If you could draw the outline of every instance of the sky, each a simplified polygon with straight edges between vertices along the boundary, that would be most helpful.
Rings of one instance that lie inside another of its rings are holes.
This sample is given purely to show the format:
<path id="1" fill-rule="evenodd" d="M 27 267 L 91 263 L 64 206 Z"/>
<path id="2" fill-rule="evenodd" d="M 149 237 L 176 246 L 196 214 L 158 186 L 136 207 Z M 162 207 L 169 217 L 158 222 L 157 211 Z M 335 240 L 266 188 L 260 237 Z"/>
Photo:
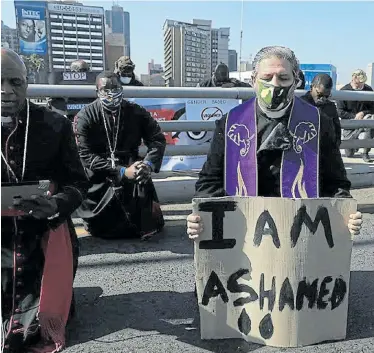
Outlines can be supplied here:
<path id="1" fill-rule="evenodd" d="M 351 73 L 358 68 L 367 69 L 368 64 L 374 62 L 374 1 L 273 1 L 244 1 L 242 60 L 247 60 L 263 47 L 270 45 L 283 45 L 292 49 L 301 63 L 322 63 L 336 65 L 338 72 L 338 83 L 342 84 L 350 81 Z M 147 73 L 147 64 L 152 58 L 157 63 L 163 64 L 163 25 L 166 19 L 190 22 L 194 19 L 211 19 L 214 28 L 230 27 L 230 48 L 239 51 L 240 45 L 241 18 L 242 2 L 233 0 L 224 1 L 143 1 L 115 1 L 130 13 L 131 57 L 135 64 L 137 74 Z M 14 1 L 10 0 L 1 0 L 1 18 L 7 26 L 15 27 Z M 105 10 L 111 8 L 113 1 L 102 0 L 100 1 L 82 1 L 84 5 L 103 6 Z"/>

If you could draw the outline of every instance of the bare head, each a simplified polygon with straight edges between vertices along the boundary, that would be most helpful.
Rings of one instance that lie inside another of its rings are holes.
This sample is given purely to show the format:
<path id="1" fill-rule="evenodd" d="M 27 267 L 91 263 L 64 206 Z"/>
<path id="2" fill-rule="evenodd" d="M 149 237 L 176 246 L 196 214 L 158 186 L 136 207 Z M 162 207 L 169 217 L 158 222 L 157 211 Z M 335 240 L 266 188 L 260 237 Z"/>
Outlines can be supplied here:
<path id="1" fill-rule="evenodd" d="M 229 69 L 227 65 L 221 62 L 221 63 L 217 65 L 214 71 L 213 75 L 213 79 L 215 83 L 216 86 L 222 86 L 222 84 L 223 84 L 230 81 L 229 74 Z"/>
<path id="2" fill-rule="evenodd" d="M 26 98 L 27 86 L 27 70 L 25 65 L 19 55 L 10 49 L 2 48 L 1 51 L 1 100 L 2 116 L 15 116 L 22 108 Z"/>
<path id="3" fill-rule="evenodd" d="M 358 90 L 362 90 L 364 87 L 365 83 L 367 80 L 367 76 L 365 72 L 363 70 L 359 69 L 353 72 L 352 75 L 351 85 L 353 89 Z"/>
<path id="4" fill-rule="evenodd" d="M 252 79 L 254 87 L 260 107 L 267 112 L 275 112 L 280 111 L 288 107 L 292 100 L 294 95 L 294 91 L 299 81 L 299 63 L 293 51 L 288 48 L 280 46 L 271 46 L 261 49 L 255 56 L 252 66 Z"/>
<path id="5" fill-rule="evenodd" d="M 331 92 L 333 87 L 333 81 L 331 77 L 327 74 L 319 74 L 314 77 L 312 82 L 311 85 L 311 94 L 313 99 L 317 105 L 326 103 L 329 97 L 331 96 Z"/>

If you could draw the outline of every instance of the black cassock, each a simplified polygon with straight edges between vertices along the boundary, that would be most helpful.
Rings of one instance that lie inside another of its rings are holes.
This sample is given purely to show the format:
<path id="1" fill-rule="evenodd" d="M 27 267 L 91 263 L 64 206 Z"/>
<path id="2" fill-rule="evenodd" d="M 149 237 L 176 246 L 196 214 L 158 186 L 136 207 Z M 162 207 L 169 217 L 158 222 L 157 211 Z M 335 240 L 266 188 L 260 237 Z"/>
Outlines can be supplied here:
<path id="1" fill-rule="evenodd" d="M 87 230 L 94 236 L 105 238 L 114 238 L 138 236 L 151 233 L 161 229 L 164 222 L 153 183 L 151 179 L 142 187 L 132 180 L 125 179 L 120 182 L 119 171 L 121 166 L 128 167 L 136 161 L 143 159 L 139 156 L 139 147 L 143 141 L 148 150 L 144 161 L 152 164 L 154 172 L 158 173 L 161 166 L 166 144 L 166 139 L 158 124 L 144 108 L 134 103 L 123 100 L 121 104 L 120 117 L 103 110 L 100 101 L 96 101 L 82 109 L 75 118 L 75 132 L 80 156 L 92 184 L 87 197 L 78 211 L 78 215 L 84 220 Z M 115 146 L 115 166 L 112 166 L 111 155 Z M 117 125 L 118 129 L 117 144 L 116 139 Z M 103 113 L 105 117 L 106 124 L 104 124 Z"/>
<path id="2" fill-rule="evenodd" d="M 280 176 L 282 155 L 283 151 L 290 147 L 289 141 L 293 141 L 288 132 L 288 123 L 289 113 L 282 118 L 278 119 L 272 119 L 268 117 L 257 107 L 257 146 L 259 146 L 257 152 L 258 174 L 258 195 L 266 197 L 280 197 Z M 322 115 L 320 125 L 320 197 L 351 197 L 349 192 L 351 184 L 347 177 L 346 172 L 339 148 L 339 142 L 336 137 L 334 123 L 332 119 Z M 217 126 L 213 137 L 207 159 L 199 175 L 199 179 L 196 184 L 196 197 L 216 197 L 227 196 L 224 186 L 224 164 L 225 142 L 225 127 L 227 116 L 226 115 L 215 123 Z M 276 128 L 281 133 L 269 135 Z M 286 136 L 289 142 L 284 141 Z"/>
<path id="3" fill-rule="evenodd" d="M 60 225 L 65 224 L 70 234 L 71 245 L 67 245 L 68 251 L 74 252 L 65 258 L 73 259 L 72 269 L 75 274 L 78 262 L 78 245 L 76 233 L 70 216 L 83 200 L 89 184 L 80 160 L 74 138 L 71 122 L 66 118 L 45 108 L 30 103 L 30 112 L 25 170 L 23 181 L 51 180 L 55 185 L 59 216 L 52 221 L 36 220 L 30 217 L 18 217 L 2 216 L 1 220 L 2 224 L 1 245 L 2 251 L 2 292 L 2 321 L 6 332 L 5 347 L 5 352 L 26 352 L 25 345 L 39 339 L 39 322 L 37 316 L 41 292 L 42 277 L 45 273 L 45 257 L 42 246 L 45 235 L 51 229 L 56 229 Z M 27 117 L 27 107 L 20 112 L 18 123 L 3 125 L 1 129 L 2 139 L 2 150 L 7 162 L 16 175 L 17 179 L 21 182 Z M 2 182 L 16 182 L 15 178 L 8 171 L 6 164 L 2 159 L 1 168 Z M 57 266 L 72 268 L 71 264 L 67 265 L 63 260 Z M 56 281 L 62 281 L 55 275 Z"/>

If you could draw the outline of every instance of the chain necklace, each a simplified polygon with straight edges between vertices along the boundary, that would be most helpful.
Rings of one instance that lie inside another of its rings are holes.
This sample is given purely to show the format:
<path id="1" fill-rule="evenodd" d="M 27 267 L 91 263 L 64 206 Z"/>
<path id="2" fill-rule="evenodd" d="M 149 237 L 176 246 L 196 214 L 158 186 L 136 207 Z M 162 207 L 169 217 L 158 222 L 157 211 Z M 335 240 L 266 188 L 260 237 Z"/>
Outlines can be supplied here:
<path id="1" fill-rule="evenodd" d="M 9 180 L 10 180 L 10 174 L 12 174 L 18 184 L 20 180 L 22 182 L 24 177 L 26 165 L 27 150 L 28 140 L 29 125 L 30 115 L 30 108 L 29 101 L 30 100 L 26 99 L 27 109 L 26 127 L 25 136 L 24 146 L 23 159 L 22 170 L 21 179 L 19 180 L 17 177 L 15 173 L 9 164 L 3 153 L 3 151 L 1 151 L 1 156 L 7 167 Z M 9 136 L 7 141 L 18 128 L 18 120 L 17 118 L 16 125 L 16 126 Z M 7 148 L 7 144 L 6 142 L 6 146 Z"/>
<path id="2" fill-rule="evenodd" d="M 114 170 L 116 163 L 119 159 L 115 157 L 115 153 L 117 145 L 119 128 L 121 109 L 121 104 L 119 108 L 118 117 L 116 123 L 116 131 L 113 143 L 113 148 L 112 145 L 106 120 L 105 113 L 103 107 L 101 103 L 101 108 L 104 124 L 105 129 L 108 142 L 108 144 L 110 152 L 110 158 L 107 159 L 111 161 L 111 166 Z"/>

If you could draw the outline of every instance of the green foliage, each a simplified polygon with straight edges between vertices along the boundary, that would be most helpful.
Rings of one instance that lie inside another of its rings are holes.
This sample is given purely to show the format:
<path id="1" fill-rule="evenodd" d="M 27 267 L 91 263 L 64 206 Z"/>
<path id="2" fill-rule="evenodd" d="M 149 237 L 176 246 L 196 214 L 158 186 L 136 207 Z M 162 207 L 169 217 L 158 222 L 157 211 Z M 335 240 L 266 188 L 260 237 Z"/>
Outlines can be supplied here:
<path id="1" fill-rule="evenodd" d="M 42 70 L 43 70 L 45 66 L 45 62 L 43 58 L 36 54 L 33 54 L 29 56 L 21 56 L 26 66 L 29 73 L 33 73 L 34 74 L 38 73 Z"/>

